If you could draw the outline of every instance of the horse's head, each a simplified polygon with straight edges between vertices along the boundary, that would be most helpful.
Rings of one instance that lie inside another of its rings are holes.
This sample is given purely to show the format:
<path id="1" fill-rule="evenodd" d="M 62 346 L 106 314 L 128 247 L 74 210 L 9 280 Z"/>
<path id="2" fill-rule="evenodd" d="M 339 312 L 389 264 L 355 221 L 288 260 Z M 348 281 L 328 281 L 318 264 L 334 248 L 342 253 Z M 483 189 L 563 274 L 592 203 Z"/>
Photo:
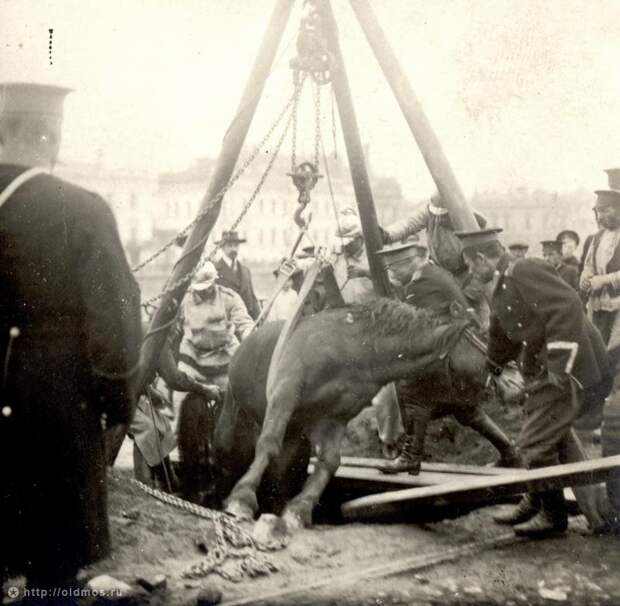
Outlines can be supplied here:
<path id="1" fill-rule="evenodd" d="M 476 315 L 464 308 L 457 302 L 453 302 L 450 307 L 449 316 L 444 318 L 445 324 L 437 328 L 440 359 L 445 361 L 446 372 L 449 374 L 451 382 L 464 390 L 480 390 L 486 386 L 488 373 L 486 363 L 487 348 L 486 343 L 480 336 L 480 324 Z"/>

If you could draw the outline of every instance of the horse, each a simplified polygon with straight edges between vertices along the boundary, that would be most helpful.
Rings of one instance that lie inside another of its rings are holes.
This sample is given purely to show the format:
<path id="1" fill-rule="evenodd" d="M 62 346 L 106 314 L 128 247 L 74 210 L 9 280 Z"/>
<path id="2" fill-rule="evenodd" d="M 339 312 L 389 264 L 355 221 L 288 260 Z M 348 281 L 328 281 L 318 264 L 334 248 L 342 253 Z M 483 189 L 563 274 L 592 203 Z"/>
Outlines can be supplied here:
<path id="1" fill-rule="evenodd" d="M 258 509 L 257 490 L 270 463 L 278 460 L 284 450 L 294 450 L 301 440 L 308 440 L 317 457 L 313 472 L 307 478 L 300 493 L 286 504 L 282 516 L 289 528 L 311 525 L 313 510 L 326 486 L 340 465 L 340 447 L 347 423 L 369 405 L 373 396 L 387 383 L 404 379 L 412 380 L 426 373 L 448 368 L 454 384 L 462 382 L 482 390 L 487 382 L 486 355 L 465 334 L 470 328 L 470 321 L 463 317 L 448 322 L 427 311 L 390 299 L 380 298 L 370 303 L 329 309 L 302 319 L 289 338 L 274 378 L 271 401 L 267 402 L 266 385 L 270 359 L 283 323 L 267 323 L 242 343 L 231 362 L 226 400 L 215 429 L 214 450 L 216 465 L 225 467 L 231 461 L 241 465 L 251 447 L 247 440 L 238 442 L 238 424 L 256 423 L 261 428 L 250 465 L 234 485 L 224 504 L 228 512 L 245 519 L 252 519 Z M 503 433 L 496 445 L 505 451 L 513 447 Z"/>

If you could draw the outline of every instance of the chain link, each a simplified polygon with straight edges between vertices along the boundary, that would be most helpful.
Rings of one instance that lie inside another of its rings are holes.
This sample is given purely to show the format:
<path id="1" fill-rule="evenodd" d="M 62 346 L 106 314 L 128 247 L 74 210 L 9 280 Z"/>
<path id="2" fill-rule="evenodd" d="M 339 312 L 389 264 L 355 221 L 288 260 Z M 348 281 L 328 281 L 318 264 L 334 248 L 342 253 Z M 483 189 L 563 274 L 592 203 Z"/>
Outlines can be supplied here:
<path id="1" fill-rule="evenodd" d="M 293 130 L 292 135 L 291 164 L 291 172 L 295 172 L 296 166 L 296 155 L 298 124 L 298 113 L 299 103 L 303 86 L 307 76 L 305 72 L 295 74 L 295 94 L 292 112 L 293 117 L 292 126 Z"/>
<path id="2" fill-rule="evenodd" d="M 315 119 L 315 127 L 314 150 L 314 166 L 318 169 L 320 164 L 319 159 L 320 134 L 321 124 L 321 86 L 315 82 L 314 91 Z"/>
<path id="3" fill-rule="evenodd" d="M 333 148 L 333 155 L 334 159 L 338 159 L 337 144 L 337 136 L 336 119 L 335 108 L 334 95 L 333 84 L 332 84 L 330 93 L 331 105 L 331 113 Z"/>
<path id="4" fill-rule="evenodd" d="M 298 92 L 296 89 L 271 127 L 261 141 L 255 148 L 242 165 L 233 175 L 227 183 L 207 204 L 194 219 L 187 226 L 182 229 L 170 240 L 146 259 L 130 270 L 135 273 L 151 263 L 174 245 L 178 237 L 186 234 L 201 220 L 207 215 L 216 204 L 220 201 L 258 156 L 260 152 L 277 128 L 298 97 Z"/>

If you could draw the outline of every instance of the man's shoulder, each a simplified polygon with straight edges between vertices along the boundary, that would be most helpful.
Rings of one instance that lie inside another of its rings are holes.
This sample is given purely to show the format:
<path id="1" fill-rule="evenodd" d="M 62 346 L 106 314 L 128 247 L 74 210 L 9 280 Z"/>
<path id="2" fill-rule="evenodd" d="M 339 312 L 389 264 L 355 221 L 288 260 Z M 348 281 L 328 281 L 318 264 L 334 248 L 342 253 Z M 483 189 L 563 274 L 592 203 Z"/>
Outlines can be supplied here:
<path id="1" fill-rule="evenodd" d="M 235 291 L 231 288 L 218 284 L 217 285 L 218 290 L 223 298 L 229 300 L 234 300 L 238 299 L 241 300 L 240 295 Z"/>
<path id="2" fill-rule="evenodd" d="M 544 260 L 536 258 L 524 258 L 522 259 L 514 259 L 510 261 L 504 273 L 505 277 L 517 279 L 531 274 L 544 273 L 549 273 L 552 267 Z"/>
<path id="3" fill-rule="evenodd" d="M 53 175 L 46 174 L 41 176 L 41 185 L 51 196 L 56 198 L 62 202 L 64 206 L 79 215 L 84 215 L 88 217 L 107 215 L 111 215 L 112 211 L 108 203 L 98 194 L 75 184 Z"/>

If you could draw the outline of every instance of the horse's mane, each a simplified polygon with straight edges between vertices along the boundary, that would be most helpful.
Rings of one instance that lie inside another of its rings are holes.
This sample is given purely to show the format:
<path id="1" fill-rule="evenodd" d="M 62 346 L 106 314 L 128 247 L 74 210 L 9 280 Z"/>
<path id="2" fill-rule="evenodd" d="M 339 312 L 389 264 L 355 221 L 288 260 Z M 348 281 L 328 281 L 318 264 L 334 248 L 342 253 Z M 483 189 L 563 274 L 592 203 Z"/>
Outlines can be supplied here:
<path id="1" fill-rule="evenodd" d="M 351 305 L 346 308 L 356 322 L 361 322 L 369 337 L 384 337 L 396 335 L 400 335 L 408 339 L 415 339 L 420 337 L 420 331 L 428 330 L 447 323 L 445 319 L 426 309 L 416 308 L 406 303 L 386 298 L 379 298 L 368 303 Z"/>

